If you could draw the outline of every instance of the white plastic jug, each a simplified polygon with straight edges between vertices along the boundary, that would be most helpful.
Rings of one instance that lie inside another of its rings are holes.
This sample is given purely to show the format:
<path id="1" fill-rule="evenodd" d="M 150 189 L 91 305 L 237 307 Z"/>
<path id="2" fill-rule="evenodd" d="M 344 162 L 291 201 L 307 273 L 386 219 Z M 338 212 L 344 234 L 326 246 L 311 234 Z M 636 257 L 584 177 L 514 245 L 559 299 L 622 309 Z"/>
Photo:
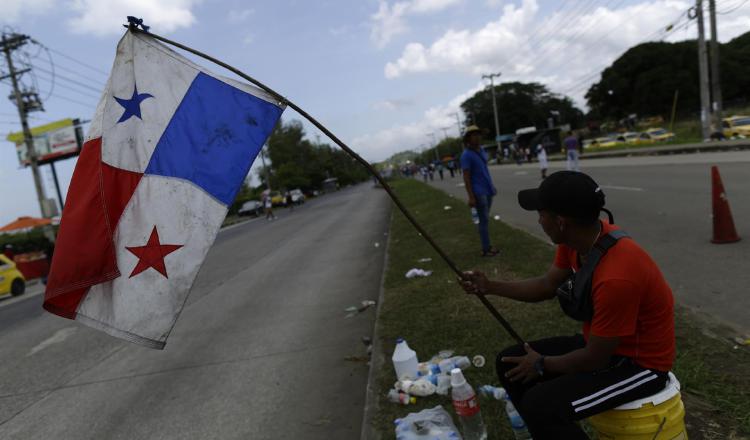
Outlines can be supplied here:
<path id="1" fill-rule="evenodd" d="M 393 363 L 396 374 L 398 380 L 405 379 L 416 379 L 418 371 L 418 364 L 416 352 L 410 349 L 407 343 L 403 338 L 398 338 L 396 346 L 392 358 Z"/>

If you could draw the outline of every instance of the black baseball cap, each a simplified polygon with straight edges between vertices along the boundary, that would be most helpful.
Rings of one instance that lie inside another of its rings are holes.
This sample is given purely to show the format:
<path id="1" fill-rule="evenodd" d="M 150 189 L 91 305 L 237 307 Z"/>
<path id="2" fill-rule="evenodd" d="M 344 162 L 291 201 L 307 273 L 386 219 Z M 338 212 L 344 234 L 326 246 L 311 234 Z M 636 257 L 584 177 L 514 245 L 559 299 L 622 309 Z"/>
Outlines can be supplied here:
<path id="1" fill-rule="evenodd" d="M 589 176 L 581 172 L 569 171 L 558 171 L 545 178 L 538 188 L 522 190 L 518 194 L 518 202 L 523 209 L 532 211 L 537 210 L 547 210 L 563 216 L 581 219 L 597 219 L 605 204 L 605 195 L 597 183 Z"/>

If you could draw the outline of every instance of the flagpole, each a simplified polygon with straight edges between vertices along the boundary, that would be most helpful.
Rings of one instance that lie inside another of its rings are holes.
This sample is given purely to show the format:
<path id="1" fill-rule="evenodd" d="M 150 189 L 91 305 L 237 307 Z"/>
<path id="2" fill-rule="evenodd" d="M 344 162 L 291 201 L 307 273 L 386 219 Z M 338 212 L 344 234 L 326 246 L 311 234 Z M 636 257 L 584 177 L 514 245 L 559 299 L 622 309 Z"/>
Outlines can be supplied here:
<path id="1" fill-rule="evenodd" d="M 362 158 L 319 122 L 305 111 L 269 87 L 230 65 L 199 51 L 151 32 L 147 30 L 138 29 L 138 25 L 144 26 L 141 20 L 128 17 L 129 25 L 125 25 L 131 32 L 144 34 L 163 42 L 184 50 L 218 65 L 234 73 L 258 87 L 274 97 L 282 104 L 290 107 L 310 122 L 333 141 L 343 150 L 366 168 L 379 182 L 399 209 L 420 234 L 433 248 L 460 279 L 467 279 L 463 273 L 452 260 L 421 226 L 406 208 L 377 170 L 367 161 Z M 478 294 L 476 295 L 489 311 L 504 328 L 518 343 L 522 344 L 525 342 L 484 295 Z"/>

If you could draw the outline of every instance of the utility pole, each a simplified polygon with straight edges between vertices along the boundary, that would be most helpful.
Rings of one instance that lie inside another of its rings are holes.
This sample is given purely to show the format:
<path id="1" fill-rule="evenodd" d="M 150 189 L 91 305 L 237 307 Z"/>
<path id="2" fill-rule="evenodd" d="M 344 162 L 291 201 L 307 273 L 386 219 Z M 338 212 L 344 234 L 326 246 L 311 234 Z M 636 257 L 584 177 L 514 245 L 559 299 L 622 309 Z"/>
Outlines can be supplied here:
<path id="1" fill-rule="evenodd" d="M 431 137 L 434 144 L 435 152 L 435 157 L 436 161 L 439 161 L 439 157 L 438 144 L 436 140 L 435 133 L 433 132 L 429 133 L 429 134 Z"/>
<path id="2" fill-rule="evenodd" d="M 447 127 L 442 127 L 441 130 L 443 130 L 444 134 L 444 139 L 447 139 L 448 137 L 448 135 L 447 130 L 451 127 L 449 126 Z"/>
<path id="3" fill-rule="evenodd" d="M 494 117 L 496 133 L 496 142 L 499 152 L 501 148 L 500 141 L 500 135 L 498 113 L 494 85 L 494 78 L 502 76 L 500 72 L 487 75 L 482 75 L 482 78 L 489 78 L 491 83 L 491 89 L 493 108 Z"/>
<path id="4" fill-rule="evenodd" d="M 12 51 L 24 45 L 31 37 L 19 34 L 9 34 L 3 33 L 1 45 L 5 56 L 9 74 L 0 78 L 1 79 L 8 77 L 11 79 L 13 91 L 9 98 L 15 101 L 21 122 L 23 133 L 38 199 L 40 210 L 42 217 L 48 217 L 48 211 L 46 208 L 46 197 L 39 170 L 36 152 L 34 146 L 33 137 L 27 121 L 27 114 L 31 111 L 41 109 L 41 104 L 36 93 L 19 90 L 18 77 L 30 69 L 25 69 L 18 71 L 15 68 L 12 57 Z"/>
<path id="5" fill-rule="evenodd" d="M 462 129 L 460 119 L 458 112 L 454 112 L 453 115 L 455 115 L 457 123 L 458 135 L 459 139 L 462 135 Z"/>
<path id="6" fill-rule="evenodd" d="M 714 119 L 714 131 L 722 131 L 722 114 L 723 108 L 720 81 L 719 54 L 718 33 L 716 15 L 716 4 L 715 0 L 709 0 L 710 23 L 711 29 L 710 56 L 710 72 L 711 84 L 712 108 Z"/>
<path id="7" fill-rule="evenodd" d="M 265 148 L 265 144 L 264 144 L 261 149 L 260 154 L 262 162 L 262 165 L 265 172 L 266 178 L 267 189 L 269 193 L 270 198 L 271 186 L 270 173 L 269 169 L 266 165 L 265 158 L 265 154 L 264 152 Z"/>
<path id="8" fill-rule="evenodd" d="M 706 47 L 702 0 L 696 0 L 695 10 L 698 27 L 698 46 L 699 68 L 699 79 L 701 106 L 701 116 L 702 138 L 705 140 L 710 138 L 710 100 L 708 70 L 707 49 Z"/>

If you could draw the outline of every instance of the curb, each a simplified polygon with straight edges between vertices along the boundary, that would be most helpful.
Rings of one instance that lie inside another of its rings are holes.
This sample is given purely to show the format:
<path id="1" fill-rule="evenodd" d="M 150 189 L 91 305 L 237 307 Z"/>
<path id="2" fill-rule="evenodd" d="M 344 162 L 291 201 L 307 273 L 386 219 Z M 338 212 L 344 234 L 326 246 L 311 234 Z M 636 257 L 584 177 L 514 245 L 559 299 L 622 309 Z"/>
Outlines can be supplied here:
<path id="1" fill-rule="evenodd" d="M 384 362 L 384 357 L 381 350 L 381 345 L 379 337 L 379 321 L 380 313 L 384 298 L 384 284 L 389 261 L 389 255 L 391 240 L 391 233 L 390 228 L 393 218 L 393 208 L 391 203 L 391 214 L 389 217 L 389 222 L 388 235 L 385 248 L 383 264 L 383 271 L 381 279 L 374 326 L 372 337 L 372 348 L 370 360 L 370 368 L 367 381 L 365 403 L 363 414 L 360 440 L 380 440 L 381 436 L 373 427 L 371 423 L 374 413 L 378 407 L 378 397 L 375 389 L 374 379 L 377 371 L 381 369 Z"/>

